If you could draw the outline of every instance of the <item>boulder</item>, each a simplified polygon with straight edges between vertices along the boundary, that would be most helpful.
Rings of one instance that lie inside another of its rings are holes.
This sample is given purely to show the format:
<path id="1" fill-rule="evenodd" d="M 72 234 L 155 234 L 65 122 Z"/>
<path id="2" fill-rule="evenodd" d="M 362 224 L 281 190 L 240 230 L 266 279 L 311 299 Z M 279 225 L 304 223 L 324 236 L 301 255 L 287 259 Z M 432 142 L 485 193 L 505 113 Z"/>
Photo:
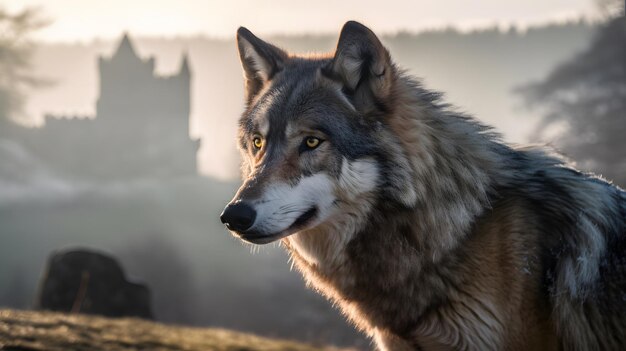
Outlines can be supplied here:
<path id="1" fill-rule="evenodd" d="M 49 259 L 41 283 L 36 307 L 39 309 L 75 313 L 95 314 L 110 317 L 136 317 L 148 319 L 153 319 L 150 290 L 144 285 L 128 281 L 122 267 L 116 259 L 104 253 L 83 249 L 53 253 Z"/>

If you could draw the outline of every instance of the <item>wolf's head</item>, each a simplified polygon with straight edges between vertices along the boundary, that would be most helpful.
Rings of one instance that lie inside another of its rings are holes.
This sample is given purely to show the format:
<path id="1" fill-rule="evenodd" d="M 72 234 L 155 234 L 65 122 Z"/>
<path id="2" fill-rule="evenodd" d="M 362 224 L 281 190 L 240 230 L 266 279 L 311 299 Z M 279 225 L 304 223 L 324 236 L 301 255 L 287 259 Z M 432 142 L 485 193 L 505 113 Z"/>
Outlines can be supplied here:
<path id="1" fill-rule="evenodd" d="M 357 22 L 347 22 L 343 28 L 334 55 L 305 57 L 293 56 L 263 41 L 244 28 L 238 30 L 237 41 L 245 79 L 246 108 L 239 122 L 239 147 L 243 157 L 242 171 L 245 182 L 221 215 L 221 220 L 232 231 L 248 242 L 260 244 L 271 242 L 295 233 L 354 216 L 366 217 L 369 208 L 378 202 L 403 206 L 413 206 L 416 195 L 410 179 L 410 168 L 401 144 L 387 120 L 394 107 L 395 83 L 399 76 L 387 51 L 372 31 Z"/>

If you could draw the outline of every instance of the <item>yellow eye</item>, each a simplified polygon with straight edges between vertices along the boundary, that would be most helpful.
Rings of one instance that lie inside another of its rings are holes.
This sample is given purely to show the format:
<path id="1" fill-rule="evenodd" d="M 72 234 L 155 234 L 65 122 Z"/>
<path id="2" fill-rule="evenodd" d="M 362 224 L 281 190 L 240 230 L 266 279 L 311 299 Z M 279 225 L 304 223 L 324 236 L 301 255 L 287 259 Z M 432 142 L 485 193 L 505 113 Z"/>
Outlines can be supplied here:
<path id="1" fill-rule="evenodd" d="M 255 137 L 253 140 L 253 144 L 256 149 L 261 149 L 263 145 L 263 139 L 260 137 Z"/>
<path id="2" fill-rule="evenodd" d="M 321 142 L 322 141 L 318 138 L 314 137 L 307 137 L 305 141 L 307 147 L 311 148 L 312 149 L 316 148 Z"/>

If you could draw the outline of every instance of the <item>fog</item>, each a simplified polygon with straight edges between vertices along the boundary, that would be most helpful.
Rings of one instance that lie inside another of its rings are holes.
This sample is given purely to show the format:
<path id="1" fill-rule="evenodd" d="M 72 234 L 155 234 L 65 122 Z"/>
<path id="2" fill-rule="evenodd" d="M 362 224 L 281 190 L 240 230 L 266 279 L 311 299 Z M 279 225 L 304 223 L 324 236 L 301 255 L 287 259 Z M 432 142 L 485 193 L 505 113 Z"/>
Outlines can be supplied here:
<path id="1" fill-rule="evenodd" d="M 32 58 L 32 73 L 54 82 L 53 86 L 28 90 L 23 123 L 36 128 L 0 123 L 0 305 L 19 308 L 33 307 L 39 279 L 48 255 L 56 250 L 75 247 L 88 247 L 102 250 L 119 258 L 127 273 L 135 280 L 147 283 L 153 293 L 156 319 L 172 323 L 222 327 L 302 340 L 365 347 L 369 344 L 322 298 L 306 288 L 298 273 L 291 271 L 287 256 L 277 244 L 258 248 L 242 244 L 225 230 L 217 217 L 238 186 L 239 157 L 235 148 L 236 122 L 243 105 L 242 75 L 234 42 L 196 37 L 169 38 L 134 38 L 130 32 L 133 49 L 143 62 L 154 56 L 156 76 L 178 77 L 184 53 L 188 55 L 190 71 L 190 95 L 180 97 L 184 107 L 188 97 L 190 110 L 161 116 L 156 113 L 138 113 L 132 100 L 126 113 L 107 113 L 107 104 L 120 104 L 124 97 L 103 98 L 98 57 L 110 60 L 120 42 L 97 41 L 86 44 L 36 44 Z M 508 141 L 527 142 L 539 120 L 537 112 L 525 109 L 514 88 L 547 75 L 553 68 L 587 46 L 594 27 L 581 22 L 534 28 L 524 32 L 491 30 L 463 33 L 452 30 L 390 36 L 382 38 L 397 63 L 423 79 L 427 87 L 445 92 L 448 101 L 502 131 Z M 265 38 L 293 52 L 331 51 L 337 38 L 330 36 L 280 36 Z M 111 84 L 130 84 L 131 75 Z M 154 84 L 149 76 L 146 84 Z"/>

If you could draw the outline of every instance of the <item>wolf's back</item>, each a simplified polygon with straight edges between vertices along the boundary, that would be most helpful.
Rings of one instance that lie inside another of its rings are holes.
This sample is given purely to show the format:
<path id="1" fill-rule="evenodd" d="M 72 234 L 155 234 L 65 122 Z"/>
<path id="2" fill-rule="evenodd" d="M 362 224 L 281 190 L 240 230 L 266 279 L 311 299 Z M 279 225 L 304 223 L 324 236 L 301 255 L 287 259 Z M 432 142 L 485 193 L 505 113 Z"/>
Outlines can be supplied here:
<path id="1" fill-rule="evenodd" d="M 551 303 L 553 319 L 563 347 L 568 350 L 617 350 L 626 345 L 626 192 L 600 178 L 571 169 L 557 159 L 550 157 L 538 161 L 532 154 L 527 160 L 534 161 L 536 167 L 526 166 L 527 173 L 519 178 L 525 178 L 515 191 L 527 200 L 536 216 L 542 263 L 543 271 L 543 285 Z"/>

